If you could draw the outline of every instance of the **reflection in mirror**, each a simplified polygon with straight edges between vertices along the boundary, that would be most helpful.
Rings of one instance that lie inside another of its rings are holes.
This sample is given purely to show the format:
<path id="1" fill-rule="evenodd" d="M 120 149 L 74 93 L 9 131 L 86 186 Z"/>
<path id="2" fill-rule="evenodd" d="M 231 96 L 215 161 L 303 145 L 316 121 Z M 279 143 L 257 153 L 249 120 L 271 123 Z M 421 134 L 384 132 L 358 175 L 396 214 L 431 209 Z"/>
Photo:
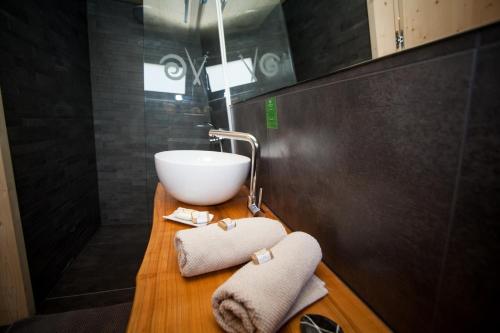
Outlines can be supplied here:
<path id="1" fill-rule="evenodd" d="M 307 2 L 299 0 L 229 0 L 225 2 L 224 17 L 225 41 L 229 61 L 236 61 L 243 58 L 252 59 L 252 63 L 245 66 L 254 78 L 253 82 L 238 86 L 231 86 L 232 101 L 236 102 L 303 81 L 317 78 L 351 66 L 450 36 L 465 31 L 498 21 L 500 17 L 500 1 L 486 0 L 339 0 L 319 0 Z"/>
<path id="2" fill-rule="evenodd" d="M 149 143 L 158 151 L 169 149 L 203 148 L 207 136 L 194 125 L 211 121 L 218 127 L 231 129 L 231 104 L 307 80 L 314 79 L 368 61 L 500 20 L 500 0 L 318 0 L 312 1 L 290 0 L 145 0 L 141 7 L 143 18 L 134 11 L 134 17 L 144 25 L 144 79 L 146 120 L 169 115 L 169 133 L 152 125 L 148 135 Z M 157 147 L 160 143 L 169 147 Z"/>
<path id="3" fill-rule="evenodd" d="M 222 11 L 226 54 L 227 54 L 229 83 L 232 102 L 240 101 L 286 86 L 296 83 L 288 40 L 287 31 L 280 0 L 227 0 Z M 220 63 L 220 45 L 217 33 L 212 32 L 218 27 L 214 24 L 202 26 L 202 46 L 209 54 L 207 72 L 213 62 Z M 223 91 L 210 86 L 209 100 L 215 100 L 223 98 Z M 216 13 L 207 13 L 207 16 L 216 18 Z"/>
<path id="4" fill-rule="evenodd" d="M 319 77 L 343 68 L 351 66 L 371 59 L 370 33 L 366 0 L 323 0 L 311 1 L 306 4 L 300 0 L 287 0 L 283 5 L 293 57 L 297 81 L 303 81 Z"/>
<path id="5" fill-rule="evenodd" d="M 300 0 L 288 0 L 282 4 L 286 22 L 297 81 L 303 81 L 326 75 L 341 69 L 450 36 L 465 31 L 496 22 L 500 20 L 500 1 L 492 0 L 336 0 L 319 0 L 305 3 Z"/>
<path id="6" fill-rule="evenodd" d="M 226 49 L 229 61 L 240 61 L 244 58 L 252 58 L 252 66 L 246 66 L 249 73 L 254 77 L 255 81 L 252 85 L 231 87 L 231 95 L 233 103 L 296 83 L 295 75 L 289 43 L 286 24 L 280 0 L 269 0 L 265 1 L 253 0 L 229 0 L 223 13 Z"/>

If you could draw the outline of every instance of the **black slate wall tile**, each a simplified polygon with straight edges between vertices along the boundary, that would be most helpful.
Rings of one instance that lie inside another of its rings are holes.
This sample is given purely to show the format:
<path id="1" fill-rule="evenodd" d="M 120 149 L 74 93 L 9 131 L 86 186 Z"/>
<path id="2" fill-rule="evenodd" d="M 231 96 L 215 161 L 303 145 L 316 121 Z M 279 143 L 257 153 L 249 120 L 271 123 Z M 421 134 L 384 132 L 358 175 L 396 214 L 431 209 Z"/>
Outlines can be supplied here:
<path id="1" fill-rule="evenodd" d="M 498 289 L 494 287 L 499 275 L 494 261 L 498 252 L 498 183 L 498 120 L 498 67 L 493 59 L 498 59 L 498 26 L 493 26 L 385 58 L 314 81 L 277 91 L 279 129 L 266 129 L 264 101 L 271 94 L 233 105 L 237 131 L 248 131 L 258 136 L 262 146 L 261 182 L 264 187 L 264 200 L 274 212 L 294 229 L 311 233 L 320 241 L 326 263 L 397 332 L 419 332 L 423 323 L 430 328 L 435 320 L 434 332 L 463 331 L 463 322 L 488 322 L 484 316 L 494 313 Z M 483 45 L 478 54 L 478 71 L 474 74 L 476 43 L 479 34 L 483 35 Z M 476 78 L 469 123 L 467 116 L 469 97 L 474 77 Z M 467 138 L 462 161 L 463 138 L 466 134 Z"/>
<path id="2" fill-rule="evenodd" d="M 103 224 L 150 224 L 154 193 L 158 181 L 155 170 L 153 157 L 156 152 L 177 149 L 209 149 L 209 142 L 207 132 L 195 126 L 208 122 L 210 117 L 206 94 L 202 86 L 192 87 L 193 75 L 189 70 L 186 79 L 186 93 L 182 102 L 176 101 L 173 94 L 144 91 L 143 64 L 148 63 L 158 64 L 163 56 L 172 53 L 185 57 L 185 48 L 188 49 L 198 68 L 202 59 L 200 38 L 193 32 L 188 33 L 169 29 L 159 29 L 146 20 L 143 25 L 133 15 L 134 4 L 115 0 L 89 0 L 88 4 L 92 83 L 97 161 L 98 168 L 100 203 Z"/>
<path id="3" fill-rule="evenodd" d="M 14 1 L 5 0 L 0 5 L 0 83 L 2 90 L 22 222 L 32 283 L 37 304 L 44 298 L 59 278 L 62 271 L 83 246 L 100 223 L 99 213 L 91 95 L 86 13 L 85 1 L 60 2 Z"/>
<path id="4" fill-rule="evenodd" d="M 147 178 L 145 156 L 146 133 L 145 126 L 143 80 L 143 26 L 135 20 L 132 12 L 133 4 L 109 0 L 100 1 L 90 0 L 87 3 L 88 10 L 93 109 L 95 133 L 96 154 L 98 171 L 100 208 L 103 224 L 148 224 L 150 212 L 146 194 L 146 184 Z"/>
<path id="5" fill-rule="evenodd" d="M 215 127 L 220 128 L 227 129 L 229 128 L 226 107 L 226 103 L 224 98 L 219 98 L 221 99 L 216 99 L 209 101 L 209 105 L 211 109 L 210 116 L 211 122 Z"/>
<path id="6" fill-rule="evenodd" d="M 498 260 L 500 253 L 500 69 L 500 28 L 495 31 L 489 30 L 481 36 L 484 43 L 478 50 L 474 85 L 472 91 L 469 118 L 459 181 L 456 190 L 456 202 L 442 278 L 440 295 L 436 310 L 434 332 L 454 332 L 489 331 L 496 326 L 499 309 L 498 300 L 500 296 Z"/>

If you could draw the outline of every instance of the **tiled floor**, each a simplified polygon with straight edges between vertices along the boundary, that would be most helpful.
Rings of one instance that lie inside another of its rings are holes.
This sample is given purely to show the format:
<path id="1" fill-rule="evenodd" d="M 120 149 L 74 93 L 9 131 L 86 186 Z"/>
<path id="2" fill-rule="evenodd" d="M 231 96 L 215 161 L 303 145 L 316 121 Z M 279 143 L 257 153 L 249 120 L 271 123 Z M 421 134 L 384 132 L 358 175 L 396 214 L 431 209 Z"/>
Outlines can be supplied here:
<path id="1" fill-rule="evenodd" d="M 10 326 L 7 331 L 0 331 L 4 333 L 55 333 L 59 332 L 82 333 L 104 332 L 111 333 L 120 333 L 125 332 L 131 309 L 131 302 L 111 306 L 87 309 L 63 312 L 65 313 L 38 315 L 19 321 Z"/>
<path id="2" fill-rule="evenodd" d="M 131 302 L 133 298 L 135 286 L 135 277 L 145 252 L 150 231 L 150 225 L 115 225 L 113 226 L 101 226 L 100 228 L 80 254 L 64 273 L 62 277 L 43 304 L 38 308 L 38 313 L 51 313 Z"/>

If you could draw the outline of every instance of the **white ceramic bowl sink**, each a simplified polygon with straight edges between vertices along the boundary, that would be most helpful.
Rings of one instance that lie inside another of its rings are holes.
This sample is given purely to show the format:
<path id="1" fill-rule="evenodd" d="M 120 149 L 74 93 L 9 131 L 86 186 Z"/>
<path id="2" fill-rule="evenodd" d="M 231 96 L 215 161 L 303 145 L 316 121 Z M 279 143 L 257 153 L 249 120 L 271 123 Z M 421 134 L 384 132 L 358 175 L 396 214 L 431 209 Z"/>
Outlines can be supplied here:
<path id="1" fill-rule="evenodd" d="M 155 163 L 157 174 L 162 184 L 171 195 L 182 202 L 197 205 L 214 205 L 228 200 L 237 194 L 248 175 L 251 161 L 248 157 L 235 154 L 209 151 L 189 150 L 176 150 L 172 151 L 166 151 L 155 154 Z"/>

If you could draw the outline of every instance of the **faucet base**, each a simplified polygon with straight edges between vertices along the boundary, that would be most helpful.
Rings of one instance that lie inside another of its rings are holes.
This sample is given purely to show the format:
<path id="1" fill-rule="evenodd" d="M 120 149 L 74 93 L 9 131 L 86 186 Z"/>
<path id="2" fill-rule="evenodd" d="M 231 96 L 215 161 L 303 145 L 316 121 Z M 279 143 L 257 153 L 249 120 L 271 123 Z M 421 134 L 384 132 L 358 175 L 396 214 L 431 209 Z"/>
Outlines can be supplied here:
<path id="1" fill-rule="evenodd" d="M 250 204 L 249 203 L 248 208 L 252 214 L 254 216 L 260 212 L 262 210 L 254 204 Z"/>

